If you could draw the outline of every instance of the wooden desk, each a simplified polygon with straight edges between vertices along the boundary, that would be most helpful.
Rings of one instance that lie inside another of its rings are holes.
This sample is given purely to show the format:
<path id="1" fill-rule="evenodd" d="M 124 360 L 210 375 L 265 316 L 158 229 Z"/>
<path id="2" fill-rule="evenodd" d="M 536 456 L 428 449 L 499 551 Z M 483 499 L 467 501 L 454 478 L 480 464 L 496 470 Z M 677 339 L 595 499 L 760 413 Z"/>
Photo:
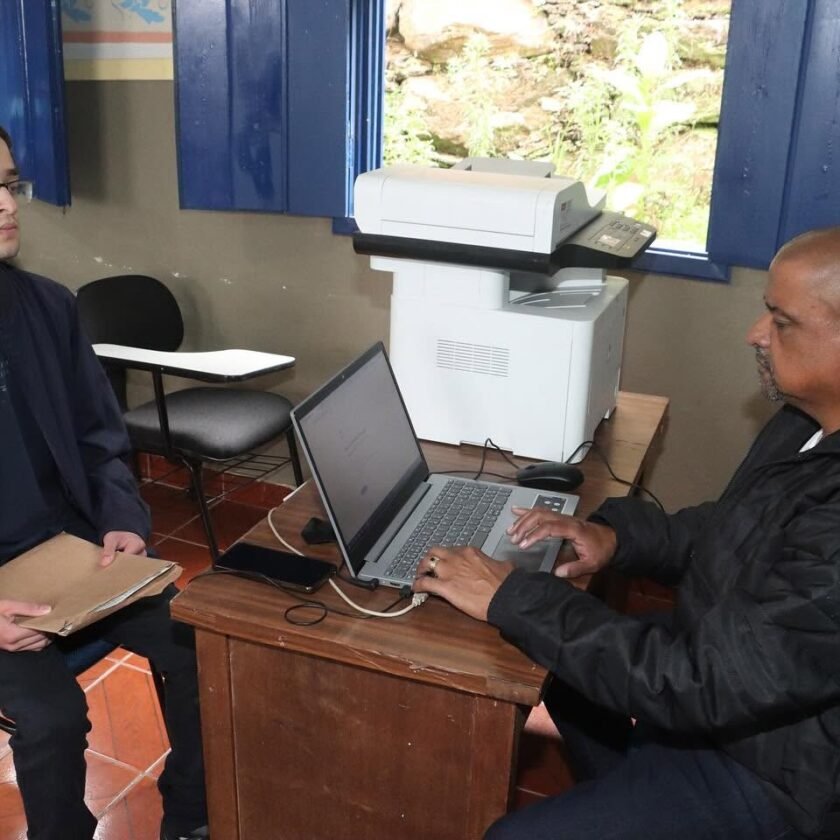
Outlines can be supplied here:
<path id="1" fill-rule="evenodd" d="M 221 576 L 196 579 L 172 603 L 173 616 L 196 627 L 200 674 L 202 719 L 212 834 L 224 840 L 371 840 L 375 838 L 478 838 L 508 807 L 519 734 L 529 707 L 538 704 L 547 673 L 501 639 L 496 629 L 468 618 L 435 598 L 400 619 L 366 620 L 335 615 L 309 628 L 284 622 L 283 611 L 296 602 L 286 594 L 261 584 Z M 661 398 L 621 393 L 616 414 L 599 428 L 597 439 L 617 475 L 633 481 L 642 473 L 652 443 L 662 428 L 668 402 Z M 607 496 L 626 495 L 628 487 L 611 480 L 603 462 L 592 454 L 581 464 L 586 476 L 579 511 L 585 516 Z M 299 529 L 321 506 L 310 482 L 276 512 L 274 522 L 292 543 L 300 546 Z M 424 444 L 431 470 L 474 469 L 481 455 L 477 448 Z M 392 602 L 396 591 L 384 588 L 372 593 L 348 587 L 352 598 L 373 609 Z M 249 542 L 277 545 L 263 522 L 245 536 Z M 510 473 L 501 455 L 488 454 L 488 470 Z M 342 603 L 328 587 L 316 597 L 342 611 Z M 309 553 L 336 560 L 336 548 L 321 546 Z"/>

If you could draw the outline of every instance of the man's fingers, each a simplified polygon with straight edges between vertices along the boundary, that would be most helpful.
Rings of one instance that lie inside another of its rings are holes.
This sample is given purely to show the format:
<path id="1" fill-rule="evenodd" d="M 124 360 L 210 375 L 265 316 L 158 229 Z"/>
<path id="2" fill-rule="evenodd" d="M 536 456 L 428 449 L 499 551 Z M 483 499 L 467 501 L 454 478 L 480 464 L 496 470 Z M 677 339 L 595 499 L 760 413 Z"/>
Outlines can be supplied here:
<path id="1" fill-rule="evenodd" d="M 50 605 L 33 602 L 11 601 L 0 601 L 0 614 L 10 617 L 13 616 L 38 616 L 48 613 L 51 609 Z"/>
<path id="2" fill-rule="evenodd" d="M 417 592 L 425 592 L 431 594 L 439 594 L 441 585 L 440 580 L 427 574 L 416 577 L 412 584 L 412 591 Z"/>
<path id="3" fill-rule="evenodd" d="M 558 565 L 554 570 L 554 576 L 561 578 L 573 578 L 592 573 L 591 567 L 587 564 L 581 561 L 575 561 Z"/>
<path id="4" fill-rule="evenodd" d="M 14 652 L 36 652 L 42 650 L 48 646 L 51 642 L 51 638 L 41 635 L 39 636 L 22 640 L 14 647 Z"/>
<path id="5" fill-rule="evenodd" d="M 533 544 L 542 540 L 558 536 L 557 530 L 554 523 L 544 522 L 535 525 L 531 530 L 524 534 L 518 539 L 511 537 L 511 541 L 521 546 L 522 548 L 526 548 Z"/>

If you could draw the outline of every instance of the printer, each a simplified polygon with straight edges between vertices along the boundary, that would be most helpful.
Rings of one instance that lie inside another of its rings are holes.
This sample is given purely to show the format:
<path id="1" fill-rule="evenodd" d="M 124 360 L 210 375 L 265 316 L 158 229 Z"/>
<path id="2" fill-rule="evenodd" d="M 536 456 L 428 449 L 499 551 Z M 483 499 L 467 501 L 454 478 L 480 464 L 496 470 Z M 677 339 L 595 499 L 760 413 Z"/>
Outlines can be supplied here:
<path id="1" fill-rule="evenodd" d="M 449 170 L 410 165 L 388 166 L 359 175 L 355 183 L 356 252 L 371 256 L 371 268 L 393 273 L 389 356 L 418 437 L 453 444 L 484 444 L 487 439 L 516 455 L 558 461 L 581 460 L 599 422 L 613 412 L 618 392 L 627 301 L 627 280 L 605 274 L 608 269 L 627 265 L 655 239 L 653 227 L 604 209 L 604 195 L 591 195 L 581 182 L 554 175 L 553 164 L 472 158 Z"/>

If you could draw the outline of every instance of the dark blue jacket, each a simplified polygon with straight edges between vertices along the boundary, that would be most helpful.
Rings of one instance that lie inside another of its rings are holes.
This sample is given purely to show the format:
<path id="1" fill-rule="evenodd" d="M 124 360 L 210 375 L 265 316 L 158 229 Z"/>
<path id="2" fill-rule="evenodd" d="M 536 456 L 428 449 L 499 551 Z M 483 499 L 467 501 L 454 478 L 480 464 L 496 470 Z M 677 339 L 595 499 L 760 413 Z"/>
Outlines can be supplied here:
<path id="1" fill-rule="evenodd" d="M 32 414 L 36 418 L 57 466 L 67 496 L 76 508 L 96 529 L 100 538 L 110 530 L 131 531 L 148 540 L 150 529 L 148 508 L 139 496 L 135 479 L 123 459 L 130 451 L 129 441 L 115 396 L 104 372 L 81 328 L 73 295 L 69 290 L 52 281 L 0 263 L 0 271 L 6 272 L 15 290 L 21 318 L 21 331 L 14 352 L 24 395 Z"/>
<path id="2" fill-rule="evenodd" d="M 613 526 L 619 539 L 614 568 L 678 585 L 673 627 L 666 628 L 614 613 L 597 600 L 549 574 L 511 573 L 492 600 L 487 618 L 510 640 L 541 664 L 599 704 L 668 731 L 704 737 L 754 773 L 793 826 L 807 837 L 840 838 L 840 432 L 829 435 L 807 453 L 797 451 L 819 427 L 810 418 L 786 406 L 768 423 L 719 500 L 668 515 L 640 499 L 610 500 L 592 517 Z"/>

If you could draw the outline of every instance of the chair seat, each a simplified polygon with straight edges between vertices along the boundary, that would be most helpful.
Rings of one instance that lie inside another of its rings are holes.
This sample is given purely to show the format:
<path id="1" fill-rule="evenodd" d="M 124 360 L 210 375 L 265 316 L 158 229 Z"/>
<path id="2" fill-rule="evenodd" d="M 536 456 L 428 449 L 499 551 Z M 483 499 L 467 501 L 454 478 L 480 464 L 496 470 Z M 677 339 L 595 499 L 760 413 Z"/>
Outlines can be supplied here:
<path id="1" fill-rule="evenodd" d="M 292 403 L 283 396 L 269 392 L 222 388 L 198 387 L 174 392 L 165 396 L 172 444 L 175 449 L 191 454 L 200 459 L 227 460 L 259 447 L 279 437 L 290 428 Z M 156 406 L 153 400 L 125 413 L 124 418 L 133 446 L 139 451 L 164 452 Z"/>

